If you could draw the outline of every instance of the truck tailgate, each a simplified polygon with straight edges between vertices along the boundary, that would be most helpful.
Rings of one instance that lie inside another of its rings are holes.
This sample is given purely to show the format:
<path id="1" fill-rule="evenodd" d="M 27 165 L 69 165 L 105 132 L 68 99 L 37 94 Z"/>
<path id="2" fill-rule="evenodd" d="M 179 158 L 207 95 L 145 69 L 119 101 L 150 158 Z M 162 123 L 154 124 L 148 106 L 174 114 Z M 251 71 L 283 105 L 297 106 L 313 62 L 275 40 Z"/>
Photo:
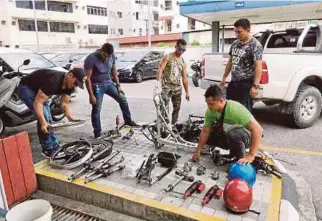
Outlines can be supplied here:
<path id="1" fill-rule="evenodd" d="M 205 63 L 204 64 L 205 70 L 205 74 L 204 79 L 207 80 L 215 81 L 220 82 L 225 69 L 227 63 L 229 59 L 229 55 L 226 53 L 208 53 L 203 55 Z M 230 80 L 230 75 L 227 79 L 228 83 Z"/>

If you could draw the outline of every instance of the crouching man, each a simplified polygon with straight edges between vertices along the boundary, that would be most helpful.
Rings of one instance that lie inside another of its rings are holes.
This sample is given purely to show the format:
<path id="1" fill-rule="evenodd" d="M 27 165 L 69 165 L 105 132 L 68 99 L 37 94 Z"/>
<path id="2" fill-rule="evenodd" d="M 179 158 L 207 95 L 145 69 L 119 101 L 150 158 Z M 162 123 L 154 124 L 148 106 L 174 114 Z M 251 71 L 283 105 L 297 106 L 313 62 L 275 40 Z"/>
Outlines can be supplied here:
<path id="1" fill-rule="evenodd" d="M 226 149 L 230 151 L 229 156 L 237 158 L 239 163 L 243 164 L 250 163 L 254 160 L 255 156 L 260 144 L 263 130 L 261 126 L 247 109 L 241 104 L 235 101 L 230 100 L 226 100 L 223 92 L 219 85 L 211 85 L 206 91 L 204 96 L 208 107 L 205 114 L 205 120 L 203 129 L 200 135 L 197 149 L 192 158 L 194 161 L 199 160 L 201 150 L 206 144 Z M 250 147 L 250 151 L 246 155 L 246 148 Z"/>

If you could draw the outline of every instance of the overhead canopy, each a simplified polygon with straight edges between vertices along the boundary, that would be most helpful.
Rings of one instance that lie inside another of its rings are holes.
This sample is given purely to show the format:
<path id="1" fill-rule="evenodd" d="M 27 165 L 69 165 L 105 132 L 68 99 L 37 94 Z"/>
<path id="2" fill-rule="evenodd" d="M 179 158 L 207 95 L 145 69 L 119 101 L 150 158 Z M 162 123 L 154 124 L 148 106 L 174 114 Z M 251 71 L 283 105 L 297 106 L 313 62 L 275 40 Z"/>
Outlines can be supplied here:
<path id="1" fill-rule="evenodd" d="M 232 25 L 238 18 L 248 18 L 253 24 L 290 21 L 303 20 L 318 19 L 322 18 L 322 1 L 275 1 L 231 1 L 217 0 L 199 1 L 191 1 L 180 3 L 180 14 L 211 25 L 215 21 L 219 21 L 221 25 Z"/>

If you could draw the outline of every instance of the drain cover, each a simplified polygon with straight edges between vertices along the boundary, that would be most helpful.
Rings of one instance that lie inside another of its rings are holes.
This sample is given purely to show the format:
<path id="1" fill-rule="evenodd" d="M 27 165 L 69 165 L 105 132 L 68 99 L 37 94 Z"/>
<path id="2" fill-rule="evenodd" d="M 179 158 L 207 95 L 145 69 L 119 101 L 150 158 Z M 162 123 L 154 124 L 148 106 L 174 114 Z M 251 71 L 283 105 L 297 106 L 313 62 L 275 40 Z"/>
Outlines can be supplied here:
<path id="1" fill-rule="evenodd" d="M 59 206 L 51 204 L 53 211 L 52 221 L 105 221 L 103 220 L 89 215 L 76 211 L 72 210 Z"/>

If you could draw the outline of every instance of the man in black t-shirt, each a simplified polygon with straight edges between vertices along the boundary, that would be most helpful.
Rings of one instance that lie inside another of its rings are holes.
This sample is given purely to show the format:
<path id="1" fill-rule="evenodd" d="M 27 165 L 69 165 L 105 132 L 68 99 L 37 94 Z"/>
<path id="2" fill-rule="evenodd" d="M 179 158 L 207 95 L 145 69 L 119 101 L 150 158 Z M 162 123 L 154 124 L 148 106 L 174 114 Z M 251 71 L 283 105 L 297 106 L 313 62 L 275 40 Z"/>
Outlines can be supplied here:
<path id="1" fill-rule="evenodd" d="M 83 83 L 87 80 L 83 69 L 79 68 L 75 68 L 67 73 L 49 69 L 39 69 L 22 78 L 17 89 L 20 99 L 32 110 L 36 113 L 38 120 L 38 125 L 37 123 L 39 141 L 42 147 L 42 155 L 48 159 L 59 147 L 56 137 L 53 131 L 49 131 L 49 124 L 52 120 L 48 99 L 53 95 L 61 95 L 61 106 L 66 116 L 69 121 L 79 121 L 71 116 L 69 104 L 70 96 L 76 86 L 84 89 Z"/>

